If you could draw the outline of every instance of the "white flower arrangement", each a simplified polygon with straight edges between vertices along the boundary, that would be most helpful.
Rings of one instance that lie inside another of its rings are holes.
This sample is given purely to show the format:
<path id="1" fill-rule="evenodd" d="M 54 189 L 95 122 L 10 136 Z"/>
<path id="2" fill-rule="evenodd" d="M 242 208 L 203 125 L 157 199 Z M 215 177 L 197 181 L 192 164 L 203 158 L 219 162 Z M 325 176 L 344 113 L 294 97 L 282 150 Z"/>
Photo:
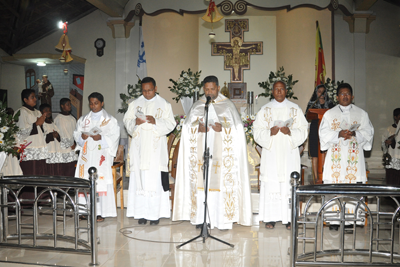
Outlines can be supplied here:
<path id="1" fill-rule="evenodd" d="M 336 105 L 338 104 L 337 99 L 337 89 L 340 84 L 344 83 L 344 80 L 340 81 L 334 82 L 336 81 L 329 79 L 331 78 L 327 78 L 325 83 L 324 85 L 326 89 L 329 98 L 335 106 Z"/>
<path id="2" fill-rule="evenodd" d="M 194 91 L 199 92 L 202 86 L 201 83 L 199 79 L 200 77 L 201 71 L 195 72 L 191 71 L 189 67 L 188 71 L 182 71 L 179 78 L 176 81 L 172 79 L 168 80 L 173 83 L 173 86 L 167 87 L 169 88 L 171 92 L 175 93 L 177 96 L 172 99 L 177 102 L 183 97 L 192 97 Z"/>
<path id="3" fill-rule="evenodd" d="M 7 114 L 6 110 L 7 106 L 5 102 L 0 100 L 0 152 L 4 152 L 7 154 L 11 154 L 15 156 L 19 154 L 18 150 L 16 148 L 16 136 L 20 128 L 16 125 L 16 121 L 18 121 L 20 113 L 19 111 L 14 115 Z"/>
<path id="4" fill-rule="evenodd" d="M 243 125 L 247 143 L 250 143 L 250 141 L 254 144 L 253 128 L 253 124 L 255 119 L 255 115 L 251 115 L 251 116 L 243 114 L 241 114 L 241 117 Z"/>
<path id="5" fill-rule="evenodd" d="M 267 81 L 259 82 L 258 85 L 266 91 L 258 96 L 269 97 L 270 101 L 274 98 L 272 94 L 273 86 L 274 82 L 278 81 L 282 81 L 286 83 L 287 89 L 287 93 L 285 97 L 289 99 L 292 98 L 297 100 L 298 98 L 294 95 L 293 86 L 299 81 L 297 80 L 293 80 L 292 74 L 287 77 L 285 75 L 284 68 L 280 67 L 276 73 L 270 72 L 269 77 Z"/>
<path id="6" fill-rule="evenodd" d="M 174 117 L 176 122 L 176 126 L 174 130 L 173 129 L 173 133 L 176 135 L 174 136 L 180 136 L 184 121 L 185 121 L 186 117 L 186 115 L 176 114 L 178 115 L 174 115 Z"/>
<path id="7" fill-rule="evenodd" d="M 118 110 L 119 113 L 123 113 L 124 114 L 127 112 L 129 104 L 134 100 L 141 96 L 142 95 L 141 80 L 139 79 L 137 84 L 133 85 L 128 84 L 127 88 L 128 94 L 128 95 L 122 93 L 121 92 L 120 97 L 122 101 L 121 108 L 119 109 Z"/>

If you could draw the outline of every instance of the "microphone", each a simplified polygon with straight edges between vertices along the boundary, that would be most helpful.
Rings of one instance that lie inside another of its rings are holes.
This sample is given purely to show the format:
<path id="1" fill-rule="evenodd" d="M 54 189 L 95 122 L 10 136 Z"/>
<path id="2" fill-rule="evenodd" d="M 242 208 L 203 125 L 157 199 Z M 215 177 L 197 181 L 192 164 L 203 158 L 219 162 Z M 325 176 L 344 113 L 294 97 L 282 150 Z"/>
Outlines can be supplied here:
<path id="1" fill-rule="evenodd" d="M 207 100 L 205 106 L 208 106 L 209 105 L 211 101 L 211 97 L 209 96 L 207 96 Z"/>

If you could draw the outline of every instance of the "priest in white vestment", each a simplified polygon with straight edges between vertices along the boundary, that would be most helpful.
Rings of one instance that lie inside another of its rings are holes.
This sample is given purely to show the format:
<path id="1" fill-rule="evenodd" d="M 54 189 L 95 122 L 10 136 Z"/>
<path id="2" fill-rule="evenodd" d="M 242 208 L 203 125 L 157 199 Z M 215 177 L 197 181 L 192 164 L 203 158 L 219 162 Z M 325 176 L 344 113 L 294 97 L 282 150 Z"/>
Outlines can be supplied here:
<path id="1" fill-rule="evenodd" d="M 213 102 L 209 104 L 209 127 L 207 144 L 210 150 L 209 173 L 208 180 L 209 184 L 208 207 L 211 228 L 226 229 L 232 229 L 232 224 L 236 222 L 241 225 L 250 226 L 252 222 L 252 210 L 250 184 L 248 172 L 247 151 L 246 142 L 243 125 L 240 116 L 233 103 L 219 92 L 220 88 L 217 77 L 208 75 L 203 81 L 205 96 L 193 105 L 183 125 L 179 150 L 173 214 L 173 221 L 180 220 L 190 220 L 192 224 L 198 225 L 203 223 L 204 217 L 204 187 L 202 170 L 205 132 L 205 110 L 206 96 L 210 96 Z"/>
<path id="2" fill-rule="evenodd" d="M 388 153 L 391 157 L 390 161 L 385 165 L 386 175 L 386 185 L 400 185 L 400 148 L 398 143 L 400 140 L 399 132 L 400 130 L 399 124 L 400 116 L 400 108 L 396 108 L 393 112 L 393 118 L 395 123 L 388 127 L 382 136 L 382 147 L 383 153 Z"/>
<path id="3" fill-rule="evenodd" d="M 272 93 L 274 97 L 269 103 L 263 106 L 257 114 L 254 124 L 254 139 L 263 148 L 262 151 L 260 165 L 260 174 L 261 186 L 260 191 L 259 218 L 266 223 L 266 228 L 270 229 L 274 228 L 276 222 L 281 221 L 290 230 L 291 214 L 291 208 L 289 201 L 291 194 L 290 174 L 295 171 L 300 173 L 301 165 L 299 147 L 307 138 L 307 132 L 308 124 L 300 107 L 296 104 L 286 99 L 286 85 L 283 81 L 278 81 L 273 84 L 273 89 Z"/>
<path id="4" fill-rule="evenodd" d="M 369 119 L 367 112 L 351 103 L 354 99 L 352 87 L 346 83 L 339 85 L 337 91 L 338 105 L 325 113 L 322 119 L 319 130 L 320 144 L 321 150 L 327 150 L 323 173 L 323 180 L 324 184 L 349 183 L 366 183 L 367 179 L 364 155 L 364 151 L 369 151 L 372 147 L 374 129 Z M 347 201 L 346 208 L 346 213 L 353 214 L 356 212 L 354 202 Z M 331 204 L 324 210 L 338 212 L 339 209 L 337 205 Z M 339 221 L 330 221 L 330 229 L 338 230 Z M 365 224 L 361 220 L 356 224 Z M 346 224 L 351 224 L 347 221 Z"/>
<path id="5" fill-rule="evenodd" d="M 160 218 L 170 218 L 169 188 L 168 169 L 169 158 L 167 146 L 167 139 L 166 135 L 172 131 L 176 125 L 171 105 L 163 98 L 156 94 L 157 89 L 155 80 L 150 77 L 144 77 L 141 84 L 142 90 L 142 95 L 130 104 L 128 110 L 123 119 L 127 131 L 132 137 L 130 149 L 130 178 L 127 211 L 127 217 L 133 217 L 139 220 L 139 224 L 146 224 L 149 219 L 151 225 L 157 225 Z M 162 181 L 162 171 L 166 180 L 165 188 L 163 188 Z"/>
<path id="6" fill-rule="evenodd" d="M 115 217 L 117 216 L 113 185 L 113 180 L 111 167 L 118 148 L 120 133 L 120 129 L 117 120 L 103 109 L 104 101 L 104 96 L 96 92 L 89 95 L 89 105 L 91 110 L 88 114 L 83 116 L 78 120 L 74 134 L 74 138 L 77 145 L 75 150 L 80 150 L 79 156 L 75 173 L 75 177 L 89 179 L 88 169 L 94 166 L 97 170 L 98 179 L 96 180 L 97 188 L 97 221 L 104 221 L 103 217 Z M 79 195 L 79 203 L 85 204 L 84 196 Z"/>

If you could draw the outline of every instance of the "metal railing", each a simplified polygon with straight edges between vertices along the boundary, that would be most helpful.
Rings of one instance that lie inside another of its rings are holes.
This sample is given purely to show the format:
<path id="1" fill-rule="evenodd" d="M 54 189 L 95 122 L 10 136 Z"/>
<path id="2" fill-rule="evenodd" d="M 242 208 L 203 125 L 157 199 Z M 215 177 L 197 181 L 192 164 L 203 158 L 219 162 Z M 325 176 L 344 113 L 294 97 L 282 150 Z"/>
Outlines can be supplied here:
<path id="1" fill-rule="evenodd" d="M 296 171 L 291 174 L 292 186 L 292 197 L 291 201 L 292 213 L 292 225 L 290 255 L 292 267 L 297 266 L 400 266 L 400 239 L 399 224 L 400 208 L 399 201 L 395 198 L 400 198 L 400 187 L 362 184 L 335 184 L 299 186 L 299 175 Z M 329 231 L 327 225 L 336 225 L 339 231 Z"/>
<path id="2" fill-rule="evenodd" d="M 97 257 L 97 231 L 96 208 L 96 181 L 97 177 L 96 168 L 92 167 L 89 171 L 89 180 L 71 177 L 51 176 L 38 176 L 34 177 L 18 176 L 5 176 L 0 179 L 0 246 L 5 247 L 30 248 L 44 250 L 85 253 L 92 255 L 90 265 L 99 265 Z M 51 228 L 50 232 L 47 218 L 52 217 Z M 82 217 L 87 217 L 87 225 L 83 224 Z"/>

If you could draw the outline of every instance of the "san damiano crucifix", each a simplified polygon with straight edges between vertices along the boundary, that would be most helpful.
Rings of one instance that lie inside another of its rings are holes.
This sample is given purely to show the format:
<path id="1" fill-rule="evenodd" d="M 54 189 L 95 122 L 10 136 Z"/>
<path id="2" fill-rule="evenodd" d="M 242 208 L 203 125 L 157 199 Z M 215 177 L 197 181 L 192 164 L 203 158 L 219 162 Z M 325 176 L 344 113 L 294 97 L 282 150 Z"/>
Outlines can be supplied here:
<path id="1" fill-rule="evenodd" d="M 212 42 L 212 56 L 224 56 L 224 70 L 230 70 L 231 75 L 231 83 L 244 83 L 243 71 L 250 69 L 250 55 L 263 55 L 263 42 L 244 42 L 244 32 L 249 30 L 249 19 L 227 19 L 225 22 L 225 31 L 230 33 L 230 42 Z"/>

